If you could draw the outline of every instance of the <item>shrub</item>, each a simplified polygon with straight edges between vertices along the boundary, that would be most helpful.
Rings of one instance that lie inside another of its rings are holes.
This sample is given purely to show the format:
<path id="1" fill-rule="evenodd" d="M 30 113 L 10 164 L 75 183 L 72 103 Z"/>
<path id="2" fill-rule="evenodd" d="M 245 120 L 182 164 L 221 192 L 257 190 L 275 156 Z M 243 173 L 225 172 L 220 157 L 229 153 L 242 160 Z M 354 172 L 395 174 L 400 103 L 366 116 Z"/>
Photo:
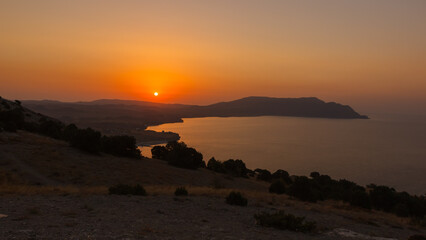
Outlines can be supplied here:
<path id="1" fill-rule="evenodd" d="M 246 167 L 245 163 L 241 160 L 237 159 L 237 160 L 230 159 L 224 162 L 223 163 L 223 167 L 226 173 L 236 177 L 243 177 L 247 178 L 248 169 Z"/>
<path id="2" fill-rule="evenodd" d="M 170 164 L 177 167 L 192 169 L 196 169 L 200 167 L 205 167 L 205 164 L 203 160 L 203 155 L 197 151 L 193 148 L 188 148 L 184 142 L 178 142 L 174 141 L 167 144 L 166 148 L 168 152 L 166 156 L 166 160 Z"/>
<path id="3" fill-rule="evenodd" d="M 180 187 L 176 188 L 174 195 L 175 193 L 175 196 L 187 196 L 188 194 L 188 192 L 185 187 Z"/>
<path id="4" fill-rule="evenodd" d="M 287 230 L 299 232 L 311 232 L 315 231 L 316 227 L 316 222 L 305 221 L 305 217 L 298 217 L 291 214 L 287 214 L 282 210 L 275 213 L 266 213 L 264 212 L 259 214 L 253 215 L 259 225 L 267 227 L 271 227 L 282 230 Z"/>
<path id="5" fill-rule="evenodd" d="M 279 180 L 276 180 L 270 185 L 269 190 L 270 193 L 283 194 L 286 192 L 286 187 L 284 181 L 281 179 L 277 179 Z"/>
<path id="6" fill-rule="evenodd" d="M 84 151 L 91 153 L 98 153 L 100 149 L 100 145 L 101 133 L 90 128 L 86 128 L 88 129 L 78 129 L 75 133 L 75 134 L 70 141 L 71 146 L 75 147 Z"/>
<path id="7" fill-rule="evenodd" d="M 25 121 L 24 120 L 24 115 L 21 109 L 16 108 L 11 110 L 5 111 L 1 111 L 0 114 L 0 123 L 4 123 L 4 129 L 7 131 L 16 131 L 17 129 L 21 129 L 24 125 Z M 5 102 L 2 103 L 7 105 L 5 106 L 10 106 Z"/>
<path id="8" fill-rule="evenodd" d="M 260 180 L 264 181 L 268 181 L 268 182 L 272 180 L 272 175 L 269 171 L 265 169 L 260 169 L 258 168 L 254 170 L 257 174 L 257 179 Z"/>
<path id="9" fill-rule="evenodd" d="M 314 178 L 319 178 L 321 176 L 319 172 L 311 172 L 310 175 L 311 178 L 316 179 Z"/>
<path id="10" fill-rule="evenodd" d="M 248 200 L 239 192 L 235 192 L 233 191 L 228 195 L 226 199 L 226 203 L 231 205 L 246 206 L 247 206 L 248 202 Z"/>
<path id="11" fill-rule="evenodd" d="M 59 139 L 63 137 L 62 128 L 63 130 L 64 126 L 61 122 L 57 121 L 49 120 L 45 118 L 42 118 L 39 125 L 39 129 L 38 132 L 46 136 L 53 137 L 51 138 Z"/>
<path id="12" fill-rule="evenodd" d="M 168 150 L 163 146 L 155 146 L 151 149 L 152 157 L 153 158 L 162 160 L 166 160 L 166 157 L 168 153 Z"/>
<path id="13" fill-rule="evenodd" d="M 272 179 L 281 179 L 287 183 L 288 183 L 288 184 L 292 182 L 292 181 L 288 172 L 284 170 L 280 169 L 276 171 L 272 174 Z"/>
<path id="14" fill-rule="evenodd" d="M 118 156 L 126 157 L 131 158 L 141 158 L 141 153 L 139 149 L 137 148 L 136 141 L 135 137 L 131 136 L 123 135 L 121 136 L 103 136 L 101 140 L 102 150 L 103 152 Z"/>
<path id="15" fill-rule="evenodd" d="M 68 124 L 64 129 L 62 135 L 63 135 L 63 139 L 70 142 L 76 135 L 76 134 L 78 130 L 77 126 L 74 124 Z"/>
<path id="16" fill-rule="evenodd" d="M 397 202 L 395 189 L 387 187 L 388 186 L 375 186 L 371 192 L 370 190 L 370 197 L 372 205 L 375 209 L 386 211 L 388 212 L 391 211 L 396 202 Z"/>
<path id="17" fill-rule="evenodd" d="M 223 163 L 217 160 L 213 157 L 208 161 L 207 165 L 207 169 L 214 171 L 214 172 L 225 173 L 225 170 L 223 166 Z"/>
<path id="18" fill-rule="evenodd" d="M 354 193 L 353 191 L 351 198 L 349 202 L 351 206 L 356 206 L 368 209 L 371 209 L 371 204 L 369 196 L 365 191 L 355 191 Z"/>
<path id="19" fill-rule="evenodd" d="M 316 183 L 304 176 L 300 176 L 302 177 L 297 177 L 293 183 L 289 188 L 287 192 L 288 194 L 297 198 L 303 201 L 315 202 L 319 200 L 323 200 L 322 194 L 320 189 L 318 185 Z"/>
<path id="20" fill-rule="evenodd" d="M 142 186 L 138 184 L 134 186 L 127 185 L 123 184 L 119 184 L 109 188 L 109 194 L 124 195 L 131 195 L 146 196 L 147 194 L 145 190 Z"/>

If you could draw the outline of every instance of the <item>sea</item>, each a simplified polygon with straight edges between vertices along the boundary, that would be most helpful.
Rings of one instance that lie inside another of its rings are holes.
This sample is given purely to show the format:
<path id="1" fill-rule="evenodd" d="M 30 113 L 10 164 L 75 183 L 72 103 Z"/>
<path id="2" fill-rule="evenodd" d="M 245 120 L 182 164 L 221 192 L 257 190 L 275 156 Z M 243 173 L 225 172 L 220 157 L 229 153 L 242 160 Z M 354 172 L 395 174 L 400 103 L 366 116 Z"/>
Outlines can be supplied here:
<path id="1" fill-rule="evenodd" d="M 369 119 L 335 119 L 267 116 L 257 117 L 229 117 L 185 118 L 182 123 L 173 123 L 149 127 L 148 130 L 177 132 L 187 145 L 202 153 L 206 162 L 213 156 L 218 160 L 239 159 L 243 160 L 248 168 L 253 169 L 259 168 L 274 171 L 281 169 L 288 171 L 292 175 L 308 175 L 312 172 L 316 171 L 336 179 L 346 179 L 362 185 L 366 185 L 371 183 L 393 187 L 398 191 L 406 191 L 412 194 L 426 194 L 426 116 L 371 114 Z M 151 158 L 150 147 L 142 147 L 142 154 Z"/>

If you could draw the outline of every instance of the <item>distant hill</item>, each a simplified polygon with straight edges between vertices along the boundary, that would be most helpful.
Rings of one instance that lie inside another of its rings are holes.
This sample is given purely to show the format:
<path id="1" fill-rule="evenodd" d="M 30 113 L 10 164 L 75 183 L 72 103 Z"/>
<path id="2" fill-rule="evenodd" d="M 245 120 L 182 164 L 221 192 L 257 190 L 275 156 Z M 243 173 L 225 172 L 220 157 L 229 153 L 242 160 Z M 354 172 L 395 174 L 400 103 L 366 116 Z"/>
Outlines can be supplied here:
<path id="1" fill-rule="evenodd" d="M 327 103 L 317 98 L 312 97 L 306 98 L 280 98 L 258 97 L 248 97 L 237 100 L 228 102 L 222 102 L 206 106 L 175 104 L 165 104 L 141 101 L 105 99 L 88 102 L 63 102 L 46 100 L 40 101 L 22 101 L 23 105 L 35 111 L 58 119 L 66 123 L 74 123 L 81 127 L 92 127 L 103 132 L 104 134 L 111 135 L 123 134 L 135 136 L 141 144 L 146 144 L 156 142 L 162 142 L 179 139 L 179 135 L 172 133 L 160 133 L 144 130 L 149 126 L 157 125 L 166 123 L 183 122 L 182 118 L 209 117 L 239 117 L 262 116 L 283 116 L 352 119 L 366 119 L 367 117 L 356 112 L 349 106 L 331 102 Z"/>
<path id="2" fill-rule="evenodd" d="M 257 116 L 284 116 L 307 117 L 330 118 L 339 118 L 346 119 L 359 118 L 364 119 L 369 117 L 361 115 L 353 110 L 350 106 L 338 104 L 339 103 L 331 102 L 327 103 L 315 97 L 303 98 L 280 98 L 258 97 L 249 97 L 229 102 L 223 102 L 205 106 L 194 106 L 186 108 L 182 110 L 182 117 L 210 117 Z"/>
<path id="3" fill-rule="evenodd" d="M 72 103 L 53 101 L 23 101 L 24 105 L 33 110 L 59 119 L 66 122 L 72 122 L 80 125 L 96 127 L 105 129 L 110 128 L 117 128 L 117 126 L 129 128 L 140 128 L 144 129 L 148 126 L 182 121 L 182 118 L 209 117 L 271 116 L 317 117 L 322 118 L 359 119 L 369 118 L 356 112 L 349 106 L 331 102 L 327 103 L 317 98 L 312 97 L 306 98 L 280 98 L 258 97 L 248 97 L 243 99 L 227 102 L 223 102 L 205 106 L 176 104 L 166 104 L 141 101 L 117 100 L 108 100 L 106 99 L 89 102 L 76 102 Z"/>

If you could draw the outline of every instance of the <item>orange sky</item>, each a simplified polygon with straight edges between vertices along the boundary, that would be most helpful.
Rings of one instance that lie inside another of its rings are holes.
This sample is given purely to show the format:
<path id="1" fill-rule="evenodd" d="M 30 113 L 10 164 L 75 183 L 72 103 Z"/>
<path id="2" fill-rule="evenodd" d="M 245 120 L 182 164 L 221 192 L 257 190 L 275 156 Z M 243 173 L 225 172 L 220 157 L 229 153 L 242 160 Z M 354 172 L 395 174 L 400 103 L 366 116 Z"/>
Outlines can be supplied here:
<path id="1" fill-rule="evenodd" d="M 336 101 L 351 105 L 362 111 L 372 112 L 377 111 L 416 112 L 422 104 L 426 104 L 426 1 L 422 0 L 401 1 L 391 0 L 268 1 L 230 0 L 202 1 L 138 1 L 134 0 L 118 1 L 31 1 L 11 0 L 0 2 L 0 96 L 13 99 L 53 99 L 65 101 L 90 100 L 105 98 L 114 98 L 198 104 L 204 104 L 256 95 L 280 97 L 316 96 L 327 101 Z M 153 95 L 154 91 L 160 92 L 158 98 Z"/>

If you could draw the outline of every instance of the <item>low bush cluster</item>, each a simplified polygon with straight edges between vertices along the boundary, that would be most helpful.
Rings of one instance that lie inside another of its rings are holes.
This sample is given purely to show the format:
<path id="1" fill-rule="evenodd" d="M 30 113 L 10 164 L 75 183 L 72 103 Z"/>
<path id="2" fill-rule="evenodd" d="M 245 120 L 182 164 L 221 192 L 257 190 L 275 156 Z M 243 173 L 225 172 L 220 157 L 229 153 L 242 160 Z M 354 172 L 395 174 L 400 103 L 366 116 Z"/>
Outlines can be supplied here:
<path id="1" fill-rule="evenodd" d="M 385 186 L 369 185 L 365 188 L 353 182 L 346 180 L 335 180 L 327 175 L 322 175 L 317 172 L 312 172 L 309 178 L 305 176 L 297 176 L 293 177 L 293 182 L 289 184 L 282 181 L 274 181 L 270 186 L 269 191 L 273 193 L 285 193 L 298 199 L 304 201 L 314 202 L 329 199 L 340 200 L 349 203 L 350 205 L 368 209 L 374 209 L 392 213 L 402 217 L 410 217 L 418 219 L 424 218 L 426 214 L 426 200 L 425 196 L 413 196 L 405 192 L 396 192 L 395 189 Z"/>
<path id="2" fill-rule="evenodd" d="M 247 206 L 248 202 L 248 201 L 240 192 L 236 192 L 232 191 L 234 192 L 229 192 L 231 193 L 227 196 L 226 201 L 227 204 L 241 206 Z"/>
<path id="3" fill-rule="evenodd" d="M 177 188 L 176 189 L 174 195 L 177 196 L 188 196 L 188 192 L 185 187 L 179 187 Z"/>
<path id="4" fill-rule="evenodd" d="M 284 170 L 280 169 L 272 173 L 269 171 L 265 169 L 260 169 L 258 168 L 253 171 L 256 178 L 258 180 L 270 182 L 273 182 L 277 180 L 281 180 L 287 184 L 293 183 L 290 177 L 288 172 Z"/>
<path id="5" fill-rule="evenodd" d="M 275 213 L 268 213 L 264 212 L 259 214 L 253 215 L 259 225 L 267 227 L 271 227 L 282 230 L 286 230 L 306 233 L 310 232 L 314 232 L 316 229 L 316 223 L 309 221 L 305 221 L 305 217 L 298 217 L 291 214 L 287 214 L 282 210 Z"/>
<path id="6" fill-rule="evenodd" d="M 123 184 L 119 184 L 109 188 L 109 194 L 120 195 L 130 195 L 145 196 L 147 195 L 146 191 L 142 186 L 138 184 L 133 186 Z"/>
<path id="7" fill-rule="evenodd" d="M 165 146 L 156 146 L 151 149 L 152 157 L 158 159 L 167 161 L 171 165 L 182 168 L 192 169 L 196 169 L 201 167 L 205 167 L 205 163 L 203 160 L 203 155 L 197 151 L 193 148 L 188 147 L 184 142 L 172 141 L 174 142 L 170 142 Z"/>
<path id="8" fill-rule="evenodd" d="M 250 170 L 246 168 L 246 167 L 245 163 L 241 160 L 237 159 L 238 160 L 230 159 L 223 162 L 217 160 L 213 157 L 214 158 L 211 158 L 207 164 L 207 169 L 220 173 L 224 173 L 235 177 L 242 177 L 247 178 Z"/>

